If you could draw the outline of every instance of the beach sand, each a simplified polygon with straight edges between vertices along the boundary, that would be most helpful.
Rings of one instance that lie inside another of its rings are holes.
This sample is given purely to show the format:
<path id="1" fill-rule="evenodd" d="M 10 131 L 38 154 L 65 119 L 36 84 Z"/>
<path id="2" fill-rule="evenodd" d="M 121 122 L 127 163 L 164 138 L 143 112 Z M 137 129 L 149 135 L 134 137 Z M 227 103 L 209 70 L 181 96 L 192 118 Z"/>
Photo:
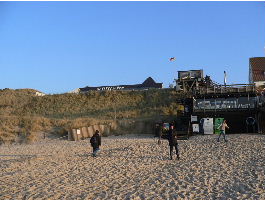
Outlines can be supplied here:
<path id="1" fill-rule="evenodd" d="M 33 144 L 5 145 L 0 146 L 0 199 L 131 199 L 260 199 L 265 199 L 265 135 L 234 134 L 228 136 L 229 143 L 216 141 L 216 135 L 194 136 L 188 140 L 179 141 L 180 159 L 169 160 L 168 143 L 165 139 L 159 146 L 153 136 L 143 135 L 134 135 L 103 137 L 101 151 L 98 157 L 94 158 L 90 155 L 92 150 L 88 140 L 79 141 L 53 140 L 46 139 Z"/>

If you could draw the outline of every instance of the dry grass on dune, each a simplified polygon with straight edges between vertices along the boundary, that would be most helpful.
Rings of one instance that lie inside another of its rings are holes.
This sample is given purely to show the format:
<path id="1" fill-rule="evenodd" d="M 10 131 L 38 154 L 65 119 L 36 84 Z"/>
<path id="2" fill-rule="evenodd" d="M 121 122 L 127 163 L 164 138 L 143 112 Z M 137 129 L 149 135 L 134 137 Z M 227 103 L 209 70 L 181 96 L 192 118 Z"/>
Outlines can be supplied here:
<path id="1" fill-rule="evenodd" d="M 27 92 L 12 90 L 4 90 L 0 91 L 0 115 L 31 116 L 39 116 L 51 118 L 76 118 L 80 117 L 103 118 L 113 119 L 116 112 L 118 118 L 124 118 L 145 117 L 164 114 L 165 115 L 175 114 L 176 102 L 175 104 L 176 96 L 176 92 L 173 90 L 159 90 L 151 89 L 153 90 L 141 91 L 92 91 L 85 94 L 64 94 L 48 95 L 40 97 L 32 94 L 32 92 Z"/>
<path id="2" fill-rule="evenodd" d="M 109 124 L 112 120 L 98 120 L 91 118 L 87 118 L 65 119 L 51 119 L 43 117 L 19 117 L 9 116 L 5 117 L 1 116 L 0 119 L 0 144 L 3 143 L 25 142 L 30 143 L 38 140 L 43 137 L 42 133 L 51 133 L 58 137 L 66 135 L 69 130 L 73 128 L 78 128 L 92 125 L 100 123 L 103 124 Z"/>
<path id="3" fill-rule="evenodd" d="M 116 119 L 138 119 L 153 118 L 155 119 L 159 116 L 171 116 L 176 115 L 176 93 L 173 89 L 159 90 L 154 89 L 145 91 L 92 91 L 85 94 L 61 94 L 41 96 L 35 96 L 36 91 L 31 89 L 17 90 L 6 89 L 0 91 L 0 142 L 6 142 L 11 143 L 16 141 L 17 137 L 22 138 L 26 138 L 26 141 L 34 141 L 38 139 L 37 132 L 53 132 L 59 134 L 64 134 L 68 128 L 76 128 L 101 123 L 108 123 Z"/>

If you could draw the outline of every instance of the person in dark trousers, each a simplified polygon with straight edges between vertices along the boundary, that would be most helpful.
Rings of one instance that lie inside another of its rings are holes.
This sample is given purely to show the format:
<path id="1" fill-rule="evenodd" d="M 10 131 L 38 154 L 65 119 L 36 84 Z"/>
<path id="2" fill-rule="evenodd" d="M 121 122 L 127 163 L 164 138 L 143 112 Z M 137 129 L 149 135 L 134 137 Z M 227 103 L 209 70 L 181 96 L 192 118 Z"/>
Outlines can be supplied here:
<path id="1" fill-rule="evenodd" d="M 154 130 L 155 134 L 155 137 L 158 137 L 158 145 L 162 144 L 161 143 L 162 131 L 162 125 L 160 123 L 156 123 L 155 126 Z"/>
<path id="2" fill-rule="evenodd" d="M 175 147 L 177 157 L 178 161 L 180 159 L 178 147 L 177 137 L 176 130 L 175 132 L 174 127 L 172 123 L 170 126 L 170 128 L 168 134 L 168 138 L 170 150 L 170 160 L 172 160 L 173 148 Z"/>
<path id="3" fill-rule="evenodd" d="M 96 157 L 98 152 L 100 151 L 99 147 L 101 144 L 101 137 L 98 130 L 97 129 L 92 137 L 91 136 L 90 142 L 93 149 L 93 151 L 92 156 L 95 157 Z"/>
<path id="4" fill-rule="evenodd" d="M 230 129 L 229 128 L 227 124 L 225 119 L 222 124 L 218 127 L 220 130 L 220 134 L 217 140 L 217 142 L 220 142 L 220 138 L 222 134 L 226 143 L 228 141 L 226 137 L 225 130 L 226 128 Z"/>
<path id="5" fill-rule="evenodd" d="M 158 145 L 162 144 L 161 143 L 162 131 L 162 127 L 160 124 L 158 132 Z"/>

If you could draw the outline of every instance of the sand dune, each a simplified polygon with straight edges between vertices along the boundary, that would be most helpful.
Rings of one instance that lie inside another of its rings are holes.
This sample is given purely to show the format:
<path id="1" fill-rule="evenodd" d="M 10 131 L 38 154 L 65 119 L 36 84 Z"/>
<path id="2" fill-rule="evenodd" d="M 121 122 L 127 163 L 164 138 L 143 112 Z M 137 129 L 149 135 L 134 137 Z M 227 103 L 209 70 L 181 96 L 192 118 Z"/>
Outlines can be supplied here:
<path id="1" fill-rule="evenodd" d="M 114 136 L 101 139 L 103 143 L 99 157 L 95 158 L 91 157 L 91 148 L 88 140 L 77 142 L 61 140 L 44 140 L 35 144 L 11 145 L 0 146 L 0 199 L 229 199 L 265 199 L 265 135 L 245 135 L 228 135 L 229 143 L 216 143 L 216 136 L 195 136 L 186 141 L 179 141 L 181 159 L 169 160 L 167 141 L 163 141 L 162 145 L 157 145 L 157 141 L 151 136 Z"/>

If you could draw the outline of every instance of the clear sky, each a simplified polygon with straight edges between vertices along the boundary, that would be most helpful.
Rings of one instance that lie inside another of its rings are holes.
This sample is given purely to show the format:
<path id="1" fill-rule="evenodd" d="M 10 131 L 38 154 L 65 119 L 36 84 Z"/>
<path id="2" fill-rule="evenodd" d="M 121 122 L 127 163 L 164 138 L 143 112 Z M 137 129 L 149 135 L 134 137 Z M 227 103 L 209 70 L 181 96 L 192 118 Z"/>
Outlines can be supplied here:
<path id="1" fill-rule="evenodd" d="M 0 88 L 10 88 L 14 89 L 25 88 L 31 88 L 39 90 L 45 93 L 61 93 L 70 91 L 80 87 L 142 83 L 149 76 L 153 77 L 155 81 L 164 83 L 164 87 L 168 87 L 177 76 L 177 70 L 204 69 L 204 74 L 210 75 L 215 81 L 223 83 L 223 71 L 226 70 L 228 74 L 228 84 L 237 83 L 248 83 L 248 74 L 249 58 L 265 56 L 265 2 L 259 2 L 0 2 L 0 67 L 1 71 Z M 170 57 L 176 57 L 175 62 L 169 62 Z"/>

